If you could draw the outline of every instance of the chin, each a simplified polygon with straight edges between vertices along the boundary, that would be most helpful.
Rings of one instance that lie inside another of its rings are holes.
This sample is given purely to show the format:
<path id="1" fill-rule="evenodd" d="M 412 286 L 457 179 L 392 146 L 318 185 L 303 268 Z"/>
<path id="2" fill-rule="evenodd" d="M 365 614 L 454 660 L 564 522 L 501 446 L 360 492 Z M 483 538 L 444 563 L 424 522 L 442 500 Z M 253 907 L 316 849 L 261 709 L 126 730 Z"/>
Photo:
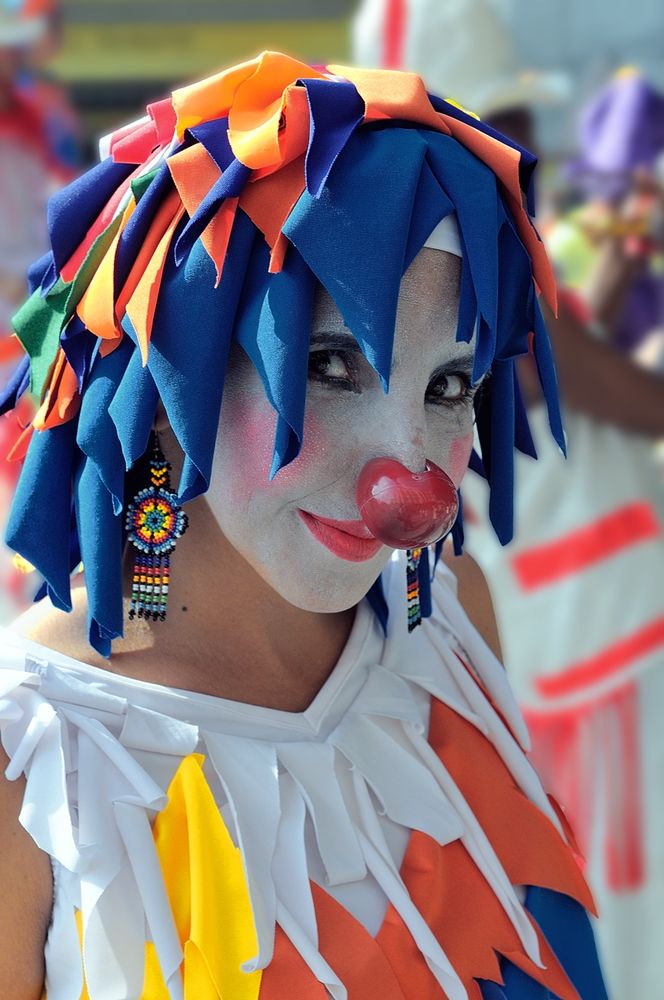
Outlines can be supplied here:
<path id="1" fill-rule="evenodd" d="M 379 566 L 375 565 L 375 559 L 358 570 L 355 566 L 355 573 L 346 570 L 336 573 L 324 572 L 322 568 L 310 565 L 306 573 L 295 572 L 291 575 L 282 571 L 279 575 L 266 572 L 264 566 L 260 575 L 285 601 L 302 610 L 314 613 L 332 614 L 345 611 L 357 605 L 370 589 L 389 559 L 389 555 L 379 560 Z"/>

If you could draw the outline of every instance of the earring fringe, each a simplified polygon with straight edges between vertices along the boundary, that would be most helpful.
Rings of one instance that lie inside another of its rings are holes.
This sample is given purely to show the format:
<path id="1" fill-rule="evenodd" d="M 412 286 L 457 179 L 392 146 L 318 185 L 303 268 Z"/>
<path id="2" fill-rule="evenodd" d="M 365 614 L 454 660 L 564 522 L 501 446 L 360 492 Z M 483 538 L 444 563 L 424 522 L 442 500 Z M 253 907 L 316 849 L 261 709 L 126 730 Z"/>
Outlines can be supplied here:
<path id="1" fill-rule="evenodd" d="M 177 496 L 170 488 L 170 466 L 160 448 L 157 433 L 153 432 L 153 452 L 150 464 L 150 485 L 139 492 L 127 509 L 126 520 L 129 541 L 136 550 L 132 582 L 131 603 L 128 617 L 132 620 L 136 617 L 164 621 L 166 617 L 170 577 L 170 554 L 188 527 L 188 517 L 177 503 Z"/>
<path id="2" fill-rule="evenodd" d="M 419 565 L 422 552 L 422 548 L 407 549 L 406 579 L 407 587 L 407 601 L 408 633 L 412 632 L 422 621 L 420 602 L 419 575 Z"/>

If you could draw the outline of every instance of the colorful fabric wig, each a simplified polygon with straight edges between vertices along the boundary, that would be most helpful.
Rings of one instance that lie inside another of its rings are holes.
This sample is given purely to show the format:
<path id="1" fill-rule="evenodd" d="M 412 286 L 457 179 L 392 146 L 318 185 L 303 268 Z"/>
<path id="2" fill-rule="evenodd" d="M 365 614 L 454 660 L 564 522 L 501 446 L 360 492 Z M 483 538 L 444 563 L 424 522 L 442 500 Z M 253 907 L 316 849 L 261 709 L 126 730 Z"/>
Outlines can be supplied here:
<path id="1" fill-rule="evenodd" d="M 272 476 L 298 455 L 302 442 L 309 339 L 316 282 L 325 287 L 388 392 L 400 278 L 440 219 L 455 211 L 462 244 L 462 275 L 457 340 L 475 339 L 474 378 L 492 372 L 476 409 L 483 468 L 491 486 L 491 518 L 502 542 L 512 537 L 513 447 L 535 454 L 513 368 L 516 357 L 533 351 L 556 439 L 564 447 L 550 347 L 537 300 L 539 290 L 555 306 L 555 285 L 543 246 L 531 221 L 533 157 L 454 104 L 428 95 L 420 78 L 409 73 L 330 66 L 318 69 L 270 51 L 150 105 L 147 116 L 103 141 L 101 163 L 53 199 L 48 210 L 52 250 L 31 269 L 31 296 L 15 318 L 15 330 L 27 353 L 0 402 L 4 413 L 29 389 L 40 407 L 11 457 L 25 460 L 7 530 L 7 543 L 44 574 L 46 590 L 57 608 L 71 608 L 69 576 L 82 557 L 87 569 L 91 643 L 105 655 L 122 631 L 121 568 L 125 472 L 144 454 L 159 398 L 186 457 L 178 490 L 183 503 L 208 489 L 229 347 L 235 337 L 253 361 L 277 415 Z"/>

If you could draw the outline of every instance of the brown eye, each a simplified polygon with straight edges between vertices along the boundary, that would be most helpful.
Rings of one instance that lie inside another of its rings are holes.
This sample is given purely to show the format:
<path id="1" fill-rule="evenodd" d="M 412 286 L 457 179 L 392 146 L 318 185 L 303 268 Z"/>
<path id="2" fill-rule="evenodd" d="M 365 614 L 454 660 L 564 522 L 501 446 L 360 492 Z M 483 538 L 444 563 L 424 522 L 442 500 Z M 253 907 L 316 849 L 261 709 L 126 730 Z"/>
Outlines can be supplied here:
<path id="1" fill-rule="evenodd" d="M 350 378 L 350 373 L 343 357 L 340 352 L 328 350 L 317 351 L 311 352 L 309 356 L 309 373 L 324 378 L 343 380 Z"/>
<path id="2" fill-rule="evenodd" d="M 309 355 L 308 368 L 308 377 L 310 381 L 316 381 L 328 387 L 357 392 L 360 391 L 356 383 L 355 367 L 351 355 L 347 352 L 332 349 L 312 350 Z"/>
<path id="3" fill-rule="evenodd" d="M 469 382 L 466 376 L 459 374 L 447 374 L 439 376 L 430 383 L 427 392 L 427 402 L 452 404 L 464 401 L 472 395 Z"/>

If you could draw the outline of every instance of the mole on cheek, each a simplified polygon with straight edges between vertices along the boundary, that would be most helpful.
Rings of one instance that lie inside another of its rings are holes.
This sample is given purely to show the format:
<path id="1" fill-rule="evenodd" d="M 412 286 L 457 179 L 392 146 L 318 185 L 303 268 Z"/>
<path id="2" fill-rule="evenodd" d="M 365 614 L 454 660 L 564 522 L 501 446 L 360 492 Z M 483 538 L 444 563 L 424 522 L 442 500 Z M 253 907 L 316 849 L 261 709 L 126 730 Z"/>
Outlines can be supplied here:
<path id="1" fill-rule="evenodd" d="M 451 445 L 449 455 L 449 474 L 455 485 L 459 486 L 466 471 L 473 444 L 473 432 L 471 431 L 462 437 L 456 438 Z"/>

